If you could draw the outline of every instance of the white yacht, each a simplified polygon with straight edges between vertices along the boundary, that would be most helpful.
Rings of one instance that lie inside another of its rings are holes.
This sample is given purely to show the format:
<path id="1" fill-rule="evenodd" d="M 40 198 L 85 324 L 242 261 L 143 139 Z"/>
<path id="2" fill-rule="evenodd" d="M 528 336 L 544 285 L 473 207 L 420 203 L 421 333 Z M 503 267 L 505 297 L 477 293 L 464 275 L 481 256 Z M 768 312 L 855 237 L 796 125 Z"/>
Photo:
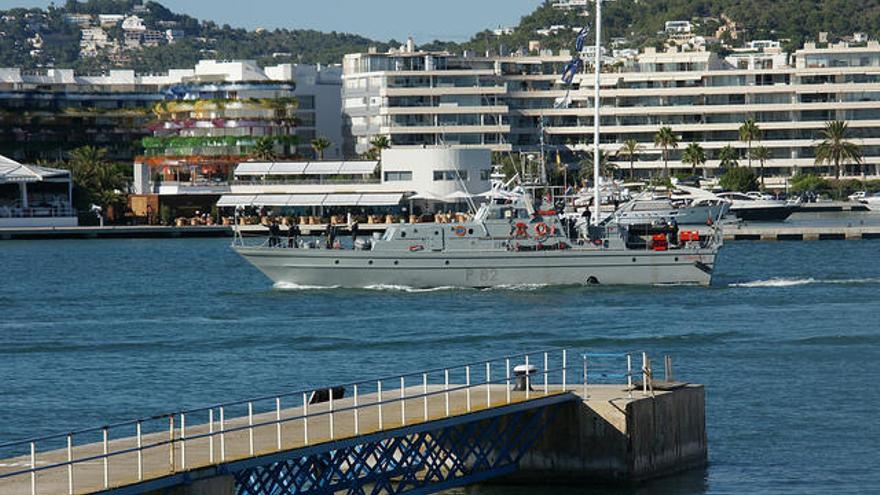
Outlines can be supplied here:
<path id="1" fill-rule="evenodd" d="M 797 205 L 793 203 L 781 200 L 756 199 L 755 197 L 745 194 L 737 192 L 723 192 L 715 195 L 730 202 L 730 213 L 736 216 L 743 221 L 775 221 L 780 222 L 786 220 L 794 211 Z"/>

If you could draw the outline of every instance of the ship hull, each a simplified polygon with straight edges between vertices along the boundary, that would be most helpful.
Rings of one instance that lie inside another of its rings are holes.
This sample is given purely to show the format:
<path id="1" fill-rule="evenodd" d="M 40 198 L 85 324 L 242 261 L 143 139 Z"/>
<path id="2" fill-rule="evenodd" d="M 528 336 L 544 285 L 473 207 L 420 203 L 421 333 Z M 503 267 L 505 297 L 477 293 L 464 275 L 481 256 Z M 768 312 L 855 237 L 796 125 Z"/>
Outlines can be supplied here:
<path id="1" fill-rule="evenodd" d="M 580 285 L 585 284 L 632 285 L 689 284 L 707 286 L 711 282 L 717 251 L 712 249 L 681 251 L 625 251 L 575 250 L 548 252 L 503 252 L 481 253 L 423 252 L 418 253 L 332 250 L 234 247 L 236 251 L 274 282 L 300 286 L 360 288 L 379 286 L 403 286 L 417 288 L 448 287 L 471 287 L 475 288 L 532 285 Z"/>

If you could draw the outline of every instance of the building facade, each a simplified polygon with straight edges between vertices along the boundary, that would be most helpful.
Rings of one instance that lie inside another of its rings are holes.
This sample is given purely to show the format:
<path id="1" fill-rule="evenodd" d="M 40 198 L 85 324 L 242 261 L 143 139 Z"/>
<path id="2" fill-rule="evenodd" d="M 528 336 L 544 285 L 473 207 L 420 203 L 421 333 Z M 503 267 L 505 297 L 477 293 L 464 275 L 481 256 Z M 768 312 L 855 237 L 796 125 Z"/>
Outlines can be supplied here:
<path id="1" fill-rule="evenodd" d="M 669 168 L 682 171 L 691 168 L 681 162 L 681 152 L 691 141 L 701 144 L 708 152 L 707 174 L 712 175 L 719 166 L 718 152 L 728 144 L 740 152 L 740 165 L 747 164 L 746 143 L 740 142 L 737 128 L 747 119 L 754 119 L 762 131 L 760 143 L 772 156 L 765 164 L 766 174 L 784 178 L 802 170 L 830 174 L 831 168 L 815 166 L 815 146 L 826 121 L 848 121 L 852 140 L 861 146 L 868 175 L 877 176 L 880 155 L 880 43 L 872 41 L 859 45 L 838 44 L 819 47 L 812 43 L 790 55 L 772 44 L 733 53 L 724 59 L 709 51 L 646 51 L 635 57 L 608 64 L 601 77 L 601 148 L 613 158 L 625 140 L 634 139 L 642 145 L 634 167 L 644 178 L 663 169 L 662 150 L 654 146 L 654 136 L 661 126 L 670 126 L 682 144 L 670 152 Z M 347 55 L 343 67 L 343 109 L 355 152 L 363 152 L 372 136 L 385 135 L 395 147 L 439 144 L 534 152 L 540 149 L 543 128 L 545 151 L 569 153 L 589 150 L 593 144 L 593 74 L 588 63 L 567 89 L 559 80 L 564 66 L 571 58 L 570 52 L 485 57 L 404 51 Z"/>
<path id="2" fill-rule="evenodd" d="M 141 140 L 154 134 L 155 124 L 162 120 L 154 112 L 158 104 L 180 98 L 169 90 L 200 82 L 213 83 L 247 83 L 288 85 L 293 88 L 291 96 L 299 102 L 294 114 L 296 124 L 294 134 L 300 139 L 296 154 L 306 157 L 311 156 L 310 140 L 316 136 L 327 136 L 334 145 L 324 153 L 327 158 L 337 158 L 342 152 L 341 85 L 341 68 L 337 66 L 308 66 L 287 64 L 262 68 L 249 61 L 226 62 L 202 61 L 192 69 L 174 69 L 159 75 L 141 75 L 129 70 L 114 70 L 102 75 L 81 75 L 65 69 L 49 69 L 42 71 L 25 71 L 15 68 L 0 68 L 0 153 L 18 160 L 62 160 L 70 150 L 87 145 L 107 148 L 109 157 L 118 160 L 130 160 L 141 153 Z"/>

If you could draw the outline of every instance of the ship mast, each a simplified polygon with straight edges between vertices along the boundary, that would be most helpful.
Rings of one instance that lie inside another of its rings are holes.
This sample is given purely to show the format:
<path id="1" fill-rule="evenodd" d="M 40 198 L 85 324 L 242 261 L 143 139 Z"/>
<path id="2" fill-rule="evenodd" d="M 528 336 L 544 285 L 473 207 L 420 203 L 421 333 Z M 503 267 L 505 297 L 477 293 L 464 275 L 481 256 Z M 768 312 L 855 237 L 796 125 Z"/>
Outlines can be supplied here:
<path id="1" fill-rule="evenodd" d="M 594 68 L 595 72 L 594 91 L 594 149 L 593 154 L 594 162 L 593 166 L 594 192 L 594 197 L 595 211 L 592 217 L 594 226 L 600 224 L 601 202 L 599 179 L 600 173 L 600 95 L 601 53 L 601 4 L 602 0 L 595 0 L 596 6 L 595 49 L 596 47 Z"/>

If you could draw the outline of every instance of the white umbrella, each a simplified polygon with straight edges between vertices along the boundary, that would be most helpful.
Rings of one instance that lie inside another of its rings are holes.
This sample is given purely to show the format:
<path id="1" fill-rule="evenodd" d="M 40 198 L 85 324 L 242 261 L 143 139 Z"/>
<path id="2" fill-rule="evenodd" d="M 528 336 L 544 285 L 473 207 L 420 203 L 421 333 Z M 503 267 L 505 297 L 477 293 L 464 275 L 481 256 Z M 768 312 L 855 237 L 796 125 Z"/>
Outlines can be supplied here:
<path id="1" fill-rule="evenodd" d="M 466 200 L 472 197 L 469 193 L 462 191 L 458 190 L 445 196 L 446 200 L 456 201 Z"/>

